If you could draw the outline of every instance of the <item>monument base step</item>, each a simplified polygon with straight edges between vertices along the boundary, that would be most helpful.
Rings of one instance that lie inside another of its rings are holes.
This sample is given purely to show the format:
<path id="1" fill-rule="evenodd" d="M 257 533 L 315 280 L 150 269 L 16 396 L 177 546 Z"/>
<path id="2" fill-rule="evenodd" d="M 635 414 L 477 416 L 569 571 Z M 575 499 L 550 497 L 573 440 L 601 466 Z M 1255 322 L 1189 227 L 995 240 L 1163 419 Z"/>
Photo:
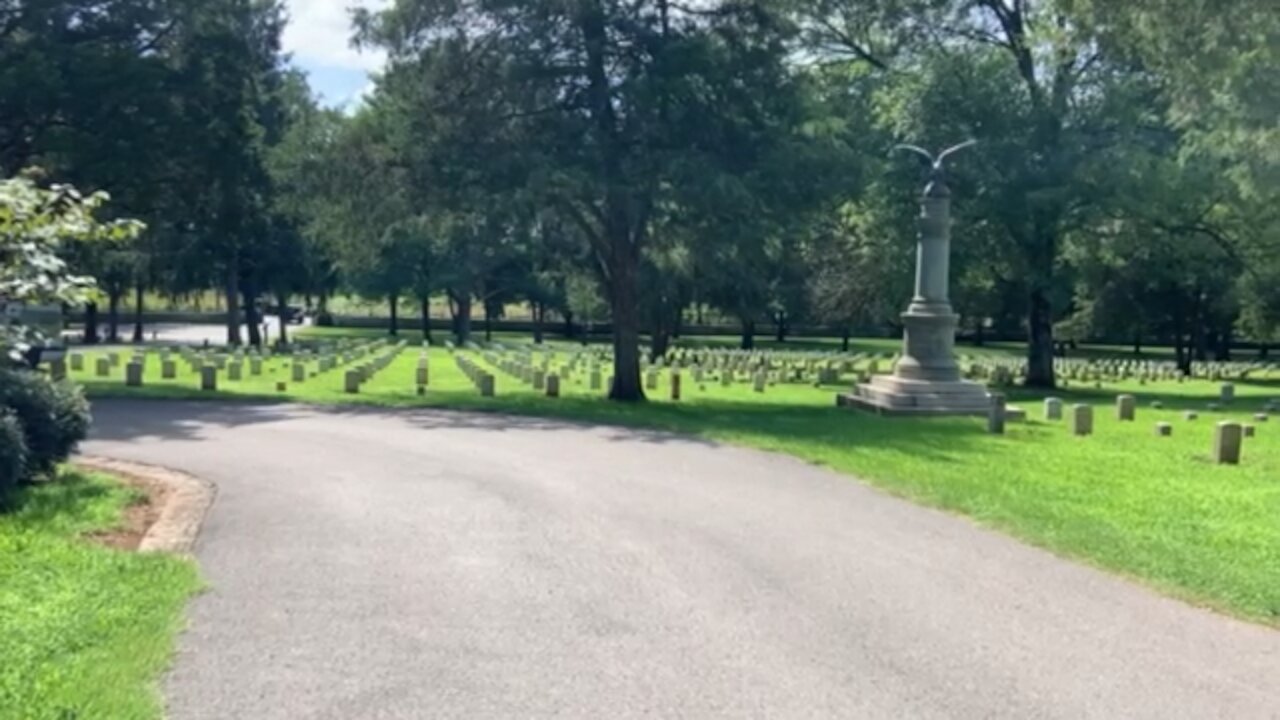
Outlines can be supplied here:
<path id="1" fill-rule="evenodd" d="M 935 382 L 908 380 L 891 376 L 878 376 L 869 383 L 860 385 L 851 393 L 837 397 L 837 404 L 843 407 L 853 407 L 888 415 L 983 416 L 989 412 L 992 399 L 984 386 L 967 381 Z"/>

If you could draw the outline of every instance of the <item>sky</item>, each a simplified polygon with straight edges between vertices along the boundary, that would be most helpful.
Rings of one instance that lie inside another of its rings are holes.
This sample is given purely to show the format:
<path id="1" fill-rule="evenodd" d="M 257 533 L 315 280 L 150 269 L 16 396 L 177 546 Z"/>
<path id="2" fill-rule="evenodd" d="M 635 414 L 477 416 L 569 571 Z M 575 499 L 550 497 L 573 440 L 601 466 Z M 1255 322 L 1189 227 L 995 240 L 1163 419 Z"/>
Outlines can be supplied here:
<path id="1" fill-rule="evenodd" d="M 351 31 L 347 9 L 357 6 L 378 9 L 387 5 L 389 0 L 285 0 L 291 20 L 282 37 L 284 50 L 292 55 L 293 64 L 307 72 L 312 88 L 322 97 L 325 104 L 336 107 L 357 105 L 361 97 L 371 89 L 372 83 L 369 73 L 379 70 L 386 60 L 382 52 L 358 52 L 350 46 Z"/>

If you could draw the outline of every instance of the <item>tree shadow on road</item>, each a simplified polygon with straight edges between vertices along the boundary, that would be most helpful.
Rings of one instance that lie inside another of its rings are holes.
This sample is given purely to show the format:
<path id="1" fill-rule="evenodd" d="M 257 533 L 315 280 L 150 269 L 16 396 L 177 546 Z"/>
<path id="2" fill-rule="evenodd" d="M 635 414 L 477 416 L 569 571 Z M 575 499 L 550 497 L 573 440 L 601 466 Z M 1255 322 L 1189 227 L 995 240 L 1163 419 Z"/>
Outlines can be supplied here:
<path id="1" fill-rule="evenodd" d="M 357 423 L 374 418 L 394 418 L 426 432 L 463 429 L 495 433 L 584 431 L 606 441 L 625 442 L 699 444 L 708 447 L 727 442 L 785 451 L 800 443 L 819 452 L 847 452 L 866 447 L 912 454 L 918 457 L 945 460 L 963 452 L 980 452 L 984 436 L 981 421 L 971 418 L 888 418 L 836 407 L 701 400 L 695 403 L 614 404 L 584 397 L 483 404 L 471 402 L 459 409 L 394 407 L 301 405 L 240 399 L 201 400 L 97 399 L 92 440 L 122 442 L 147 442 L 171 440 L 199 441 L 205 436 L 204 427 L 233 428 L 268 425 L 313 416 L 337 417 Z M 548 446 L 548 452 L 572 452 L 572 447 Z"/>

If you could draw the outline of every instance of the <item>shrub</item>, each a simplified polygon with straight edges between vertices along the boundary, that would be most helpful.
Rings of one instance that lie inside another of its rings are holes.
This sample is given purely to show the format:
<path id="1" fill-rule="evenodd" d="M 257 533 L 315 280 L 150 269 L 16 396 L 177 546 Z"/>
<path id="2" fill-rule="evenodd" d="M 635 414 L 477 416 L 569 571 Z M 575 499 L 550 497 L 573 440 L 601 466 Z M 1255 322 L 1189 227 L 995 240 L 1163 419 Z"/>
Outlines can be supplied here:
<path id="1" fill-rule="evenodd" d="M 4 507 L 17 486 L 25 479 L 27 470 L 28 452 L 23 430 L 19 420 L 13 412 L 8 410 L 0 410 L 0 507 Z"/>
<path id="2" fill-rule="evenodd" d="M 59 451 L 59 461 L 64 460 L 74 452 L 79 443 L 87 437 L 92 420 L 91 407 L 80 386 L 68 380 L 52 383 L 54 389 L 56 421 L 61 431 Z"/>
<path id="3" fill-rule="evenodd" d="M 26 478 L 49 472 L 60 462 L 64 461 L 87 434 L 90 418 L 88 405 L 79 389 L 70 383 L 55 383 L 39 373 L 26 370 L 0 370 L 0 408 L 7 408 L 16 416 L 24 436 L 27 451 Z"/>

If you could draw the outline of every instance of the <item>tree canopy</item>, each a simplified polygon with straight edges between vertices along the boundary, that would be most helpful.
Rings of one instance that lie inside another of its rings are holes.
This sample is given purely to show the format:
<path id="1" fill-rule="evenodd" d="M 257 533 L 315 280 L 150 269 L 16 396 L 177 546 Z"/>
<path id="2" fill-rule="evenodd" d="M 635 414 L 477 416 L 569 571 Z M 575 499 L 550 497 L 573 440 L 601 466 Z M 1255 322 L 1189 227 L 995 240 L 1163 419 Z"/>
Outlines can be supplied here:
<path id="1" fill-rule="evenodd" d="M 8 175 L 37 164 L 58 181 L 113 193 L 113 210 L 146 222 L 146 229 L 109 246 L 68 246 L 58 256 L 101 281 L 86 310 L 106 299 L 114 337 L 117 308 L 129 292 L 215 289 L 224 296 L 231 342 L 258 342 L 256 312 L 299 296 L 317 300 L 322 318 L 333 295 L 346 292 L 388 304 L 391 332 L 399 332 L 402 300 L 421 308 L 423 333 L 430 335 L 433 300 L 448 306 L 457 341 L 471 338 L 473 313 L 494 320 L 516 305 L 527 305 L 539 342 L 552 315 L 571 337 L 587 326 L 610 329 L 615 363 L 611 398 L 641 401 L 641 353 L 662 355 L 691 322 L 732 325 L 748 348 L 759 329 L 785 340 L 795 327 L 820 327 L 838 335 L 897 332 L 910 287 L 920 175 L 910 159 L 888 155 L 902 141 L 934 148 L 973 138 L 979 145 L 954 163 L 953 297 L 967 336 L 1027 339 L 1027 383 L 1053 386 L 1055 353 L 1079 338 L 1174 345 L 1183 366 L 1242 340 L 1266 345 L 1277 339 L 1280 148 L 1280 16 L 1262 0 L 1157 0 L 1132 4 L 1091 0 L 636 0 L 400 0 L 351 14 L 353 44 L 384 51 L 389 61 L 360 107 L 326 109 L 279 48 L 286 15 L 279 0 L 58 0 L 0 3 L 0 168 Z"/>

